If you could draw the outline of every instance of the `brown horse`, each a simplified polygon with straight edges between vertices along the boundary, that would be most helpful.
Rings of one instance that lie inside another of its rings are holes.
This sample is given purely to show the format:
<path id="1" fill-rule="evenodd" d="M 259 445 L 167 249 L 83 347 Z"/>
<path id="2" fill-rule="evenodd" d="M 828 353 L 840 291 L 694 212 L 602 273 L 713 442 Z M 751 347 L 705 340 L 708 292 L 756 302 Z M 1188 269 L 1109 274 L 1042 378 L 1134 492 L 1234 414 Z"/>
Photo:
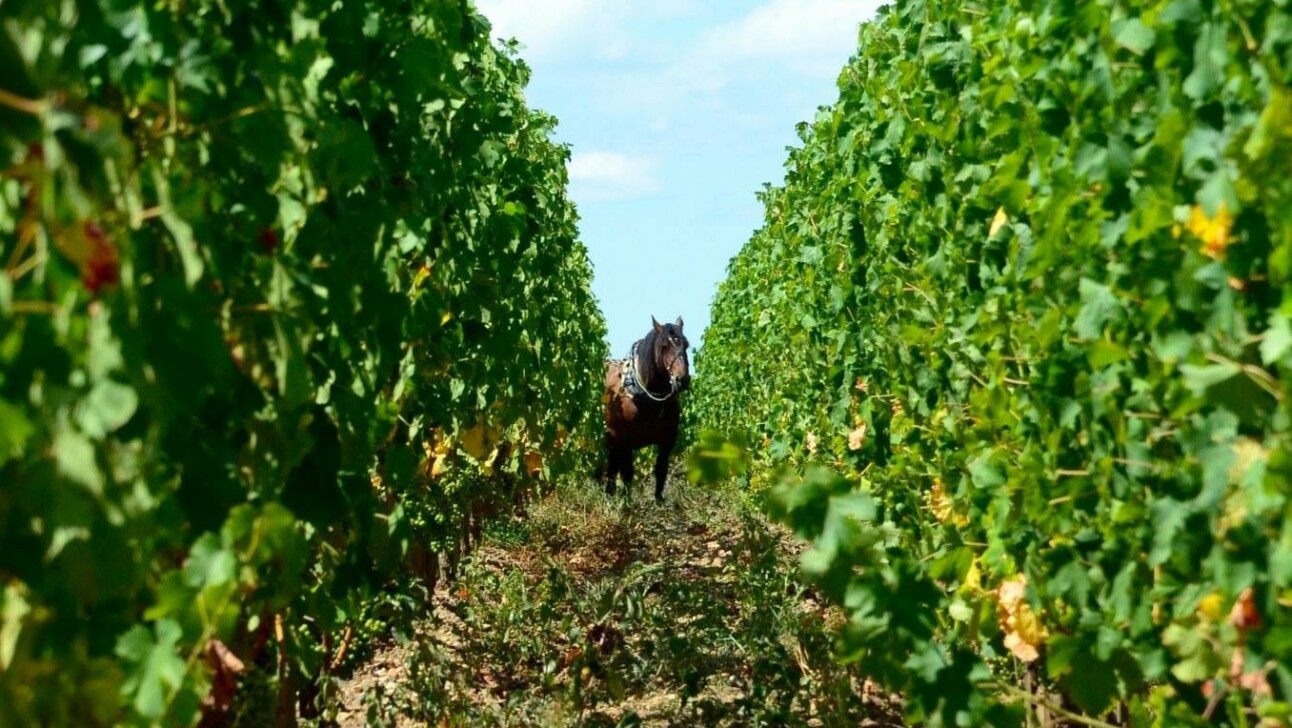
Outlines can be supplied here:
<path id="1" fill-rule="evenodd" d="M 616 491 L 616 477 L 622 475 L 626 490 L 630 488 L 634 475 L 634 454 L 636 450 L 653 445 L 657 447 L 654 471 L 656 481 L 655 494 L 657 502 L 662 502 L 669 457 L 677 441 L 681 411 L 679 395 L 691 385 L 687 352 L 689 343 L 683 333 L 683 322 L 681 316 L 672 324 L 659 324 L 652 315 L 652 330 L 634 344 L 627 359 L 608 362 L 603 399 L 606 433 L 607 473 L 606 492 L 613 497 Z"/>

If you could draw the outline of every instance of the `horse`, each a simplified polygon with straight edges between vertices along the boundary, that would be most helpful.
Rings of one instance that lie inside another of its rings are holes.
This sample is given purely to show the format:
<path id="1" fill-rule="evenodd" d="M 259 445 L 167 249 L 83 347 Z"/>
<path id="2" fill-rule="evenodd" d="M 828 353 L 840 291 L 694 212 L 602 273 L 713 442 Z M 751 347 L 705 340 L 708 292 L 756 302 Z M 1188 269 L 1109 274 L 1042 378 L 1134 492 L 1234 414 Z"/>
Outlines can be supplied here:
<path id="1" fill-rule="evenodd" d="M 621 475 L 626 489 L 630 489 L 634 474 L 634 452 L 653 445 L 657 448 L 654 468 L 656 501 L 662 504 L 669 457 L 677 441 L 681 416 L 680 394 L 691 386 L 687 352 L 689 343 L 683 332 L 683 319 L 679 316 L 673 324 L 660 324 L 652 315 L 652 328 L 644 337 L 633 344 L 628 359 L 607 361 L 603 401 L 607 463 L 605 491 L 609 497 L 616 494 L 616 478 Z"/>

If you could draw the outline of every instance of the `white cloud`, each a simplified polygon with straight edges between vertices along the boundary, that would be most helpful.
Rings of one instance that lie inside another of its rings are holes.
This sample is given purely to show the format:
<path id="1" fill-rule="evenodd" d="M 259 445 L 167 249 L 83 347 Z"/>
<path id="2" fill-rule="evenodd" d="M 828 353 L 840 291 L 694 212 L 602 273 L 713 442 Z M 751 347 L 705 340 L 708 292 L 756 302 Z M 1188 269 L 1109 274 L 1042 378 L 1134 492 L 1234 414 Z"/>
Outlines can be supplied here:
<path id="1" fill-rule="evenodd" d="M 527 47 L 523 55 L 529 61 L 547 59 L 564 53 L 581 54 L 589 51 L 603 58 L 618 57 L 625 53 L 629 37 L 621 30 L 630 0 L 477 0 L 478 7 L 493 24 L 493 37 L 515 38 Z"/>
<path id="2" fill-rule="evenodd" d="M 660 187 L 656 174 L 657 164 L 655 159 L 645 156 L 599 151 L 575 152 L 569 164 L 569 173 L 573 196 L 577 202 L 593 202 L 634 199 L 651 195 L 659 191 Z"/>
<path id="3" fill-rule="evenodd" d="M 494 37 L 516 38 L 529 49 L 528 55 L 543 55 L 551 52 L 569 39 L 570 35 L 594 18 L 601 2 L 596 0 L 477 0 L 477 4 L 482 13 L 491 20 Z"/>
<path id="4" fill-rule="evenodd" d="M 738 62 L 744 60 L 782 61 L 805 67 L 816 67 L 823 63 L 829 64 L 834 71 L 857 49 L 858 29 L 861 22 L 873 18 L 878 8 L 886 3 L 882 0 L 769 0 L 737 20 L 714 28 L 707 32 L 701 42 L 706 56 Z"/>
<path id="5" fill-rule="evenodd" d="M 525 45 L 524 59 L 532 63 L 556 59 L 586 61 L 590 55 L 601 60 L 615 61 L 653 50 L 635 41 L 640 37 L 639 26 L 655 20 L 688 17 L 699 11 L 699 0 L 573 0 L 476 0 L 477 7 L 493 23 L 493 37 L 515 38 Z"/>
<path id="6" fill-rule="evenodd" d="M 682 116 L 721 114 L 737 123 L 744 121 L 755 124 L 780 123 L 781 115 L 771 107 L 775 104 L 801 105 L 796 89 L 831 84 L 850 56 L 856 53 L 860 23 L 872 19 L 886 0 L 764 0 L 748 3 L 748 9 L 689 38 L 686 46 L 663 58 L 663 62 L 627 71 L 608 71 L 602 79 L 595 102 L 604 110 L 647 120 L 648 128 L 658 134 L 684 126 Z M 816 104 L 806 102 L 798 115 L 810 114 Z M 827 103 L 835 100 L 826 93 L 816 103 Z"/>

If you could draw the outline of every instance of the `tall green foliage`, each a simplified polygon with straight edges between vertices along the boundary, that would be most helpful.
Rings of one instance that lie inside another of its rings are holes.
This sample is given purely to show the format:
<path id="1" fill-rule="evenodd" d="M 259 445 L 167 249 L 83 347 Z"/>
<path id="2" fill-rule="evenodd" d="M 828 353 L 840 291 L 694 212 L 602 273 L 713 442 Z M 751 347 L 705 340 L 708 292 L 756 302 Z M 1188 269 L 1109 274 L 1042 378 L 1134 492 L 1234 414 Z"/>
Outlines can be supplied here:
<path id="1" fill-rule="evenodd" d="M 990 666 L 1015 658 L 1056 688 L 1071 709 L 1124 718 L 1132 725 L 1257 724 L 1286 725 L 1292 687 L 1292 413 L 1285 381 L 1292 362 L 1292 41 L 1292 14 L 1284 0 L 1143 0 L 962 2 L 901 0 L 862 28 L 859 52 L 839 76 L 839 101 L 801 129 L 803 145 L 791 152 L 785 185 L 765 190 L 766 223 L 734 260 L 713 306 L 692 406 L 698 425 L 753 436 L 756 485 L 782 478 L 771 499 L 776 513 L 816 543 L 804 565 L 851 615 L 840 641 L 843 655 L 909 697 L 911 716 L 944 725 L 1012 724 L 1021 715 Z M 807 474 L 774 476 L 778 464 Z"/>
<path id="2" fill-rule="evenodd" d="M 509 500 L 532 480 L 579 470 L 593 429 L 605 327 L 589 290 L 590 268 L 566 191 L 567 150 L 550 140 L 554 120 L 525 106 L 526 66 L 489 42 L 487 22 L 464 0 L 139 2 L 19 1 L 0 4 L 0 297 L 0 725 L 187 725 L 228 698 L 226 643 L 247 660 L 259 649 L 271 670 L 313 678 L 326 671 L 346 628 L 383 586 L 433 572 L 417 554 L 453 550 L 474 517 Z"/>

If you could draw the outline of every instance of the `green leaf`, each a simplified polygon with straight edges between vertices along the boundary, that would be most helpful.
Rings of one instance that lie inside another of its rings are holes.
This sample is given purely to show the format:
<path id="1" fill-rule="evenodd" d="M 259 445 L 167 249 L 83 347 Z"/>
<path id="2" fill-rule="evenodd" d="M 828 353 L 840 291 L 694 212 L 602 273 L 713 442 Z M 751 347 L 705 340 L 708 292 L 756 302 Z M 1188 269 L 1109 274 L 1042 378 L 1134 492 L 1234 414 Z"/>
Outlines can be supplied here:
<path id="1" fill-rule="evenodd" d="M 120 428 L 133 417 L 138 405 L 138 398 L 133 388 L 110 380 L 104 380 L 96 384 L 77 408 L 77 421 L 81 428 L 89 437 L 99 439 Z"/>
<path id="2" fill-rule="evenodd" d="M 153 181 L 159 195 L 160 219 L 170 234 L 183 267 L 185 282 L 191 289 L 201 279 L 204 269 L 204 263 L 201 257 L 191 224 L 180 217 L 172 205 L 169 193 L 169 183 L 163 174 L 160 167 L 153 167 Z"/>
<path id="3" fill-rule="evenodd" d="M 855 491 L 844 495 L 835 496 L 830 499 L 830 510 L 842 517 L 850 518 L 862 522 L 873 522 L 877 516 L 877 507 L 875 501 L 869 494 L 859 491 Z"/>
<path id="4" fill-rule="evenodd" d="M 1278 143 L 1285 143 L 1292 138 L 1292 90 L 1280 85 L 1272 87 L 1269 100 L 1244 148 L 1244 154 L 1251 160 L 1261 159 L 1272 153 Z M 0 290 L 0 310 L 3 310 L 3 292 Z"/>
<path id="5" fill-rule="evenodd" d="M 322 132 L 319 147 L 315 154 L 326 184 L 339 193 L 348 191 L 361 182 L 374 171 L 376 160 L 376 150 L 369 134 L 362 126 L 353 120 L 345 119 L 327 126 Z"/>
<path id="6" fill-rule="evenodd" d="M 310 401 L 313 394 L 308 376 L 308 370 L 303 343 L 294 326 L 280 318 L 275 318 L 274 325 L 276 344 L 274 355 L 275 371 L 279 394 L 283 399 L 283 408 L 289 411 Z"/>
<path id="7" fill-rule="evenodd" d="M 1180 369 L 1186 386 L 1197 396 L 1205 398 L 1207 402 L 1224 408 L 1246 423 L 1252 424 L 1262 422 L 1276 403 L 1274 397 L 1262 387 L 1236 363 L 1223 362 L 1205 366 L 1182 365 Z"/>
<path id="8" fill-rule="evenodd" d="M 1130 359 L 1130 353 L 1124 348 L 1105 339 L 1096 339 L 1090 346 L 1089 360 L 1092 368 L 1099 369 Z"/>
<path id="9" fill-rule="evenodd" d="M 1188 505 L 1167 497 L 1154 502 L 1151 507 L 1153 518 L 1153 547 L 1149 555 L 1148 565 L 1155 568 L 1166 562 L 1174 550 L 1176 536 L 1182 528 L 1189 513 Z"/>
<path id="10" fill-rule="evenodd" d="M 194 544 L 184 565 L 184 571 L 187 583 L 191 588 L 202 589 L 213 586 L 221 586 L 231 583 L 235 580 L 238 563 L 236 555 L 230 550 L 222 547 L 218 538 L 212 534 L 205 534 Z"/>
<path id="11" fill-rule="evenodd" d="M 1064 681 L 1065 688 L 1077 706 L 1089 715 L 1100 715 L 1108 709 L 1117 695 L 1118 686 L 1115 672 L 1110 664 L 1097 658 L 1089 652 L 1082 650 L 1076 653 L 1071 662 L 1070 672 Z"/>
<path id="12" fill-rule="evenodd" d="M 1120 24 L 1120 28 L 1115 30 L 1115 40 L 1118 45 L 1129 50 L 1136 55 L 1141 56 L 1153 47 L 1155 36 L 1154 31 L 1149 28 L 1138 18 L 1130 18 Z"/>
<path id="13" fill-rule="evenodd" d="M 1046 644 L 1046 668 L 1048 675 L 1052 678 L 1061 678 L 1070 673 L 1078 653 L 1082 647 L 1080 639 L 1067 635 L 1060 634 L 1053 636 Z"/>
<path id="14" fill-rule="evenodd" d="M 1231 363 L 1219 363 L 1207 365 L 1181 365 L 1180 369 L 1183 376 L 1185 385 L 1197 396 L 1204 396 L 1209 390 L 1242 374 L 1242 370 L 1239 365 Z"/>
<path id="15" fill-rule="evenodd" d="M 1080 282 L 1081 308 L 1073 326 L 1078 337 L 1088 340 L 1100 338 L 1107 323 L 1119 318 L 1122 310 L 1120 303 L 1109 287 L 1084 277 Z"/>
<path id="16" fill-rule="evenodd" d="M 1292 586 L 1292 519 L 1286 519 L 1283 524 L 1282 532 L 1277 542 L 1272 543 L 1270 547 L 1270 565 L 1271 583 L 1280 588 L 1286 588 Z M 1284 595 L 1285 598 L 1292 595 Z"/>
<path id="17" fill-rule="evenodd" d="M 1270 318 L 1270 326 L 1265 333 L 1260 346 L 1262 361 L 1265 365 L 1272 365 L 1281 360 L 1292 348 L 1292 324 L 1286 316 L 1281 313 L 1277 313 Z"/>
<path id="18" fill-rule="evenodd" d="M 33 610 L 24 595 L 24 591 L 17 583 L 7 584 L 0 596 L 0 670 L 8 670 L 13 663 L 19 639 L 22 633 L 25 619 Z"/>
<path id="19" fill-rule="evenodd" d="M 1189 684 L 1199 683 L 1216 675 L 1223 666 L 1223 663 L 1213 648 L 1209 635 L 1199 628 L 1189 628 L 1179 624 L 1172 624 L 1163 631 L 1162 641 L 1177 658 L 1176 664 L 1172 666 L 1171 673 L 1180 681 Z"/>
<path id="20" fill-rule="evenodd" d="M 691 483 L 717 483 L 744 474 L 748 469 L 750 458 L 746 444 L 740 438 L 734 438 L 712 430 L 707 430 L 699 434 L 698 442 L 687 452 L 686 459 L 688 479 Z"/>
<path id="21" fill-rule="evenodd" d="M 132 706 L 139 715 L 150 720 L 156 720 L 165 713 L 170 697 L 178 691 L 185 681 L 186 665 L 176 649 L 183 632 L 178 624 L 168 618 L 157 622 L 154 633 L 137 624 L 117 641 L 116 654 L 134 667 L 121 689 L 130 700 Z"/>
<path id="22" fill-rule="evenodd" d="M 0 465 L 22 456 L 27 442 L 35 432 L 35 427 L 27 417 L 22 410 L 0 398 Z"/>
<path id="23" fill-rule="evenodd" d="M 1237 214 L 1241 209 L 1239 200 L 1233 182 L 1228 173 L 1222 169 L 1210 175 L 1198 193 L 1197 198 L 1199 203 L 1210 216 L 1215 216 L 1223 205 L 1231 214 Z"/>
<path id="24" fill-rule="evenodd" d="M 1005 476 L 993 461 L 992 453 L 988 452 L 981 455 L 970 462 L 968 468 L 972 483 L 979 489 L 991 489 L 1003 484 L 1005 480 Z"/>
<path id="25" fill-rule="evenodd" d="M 833 548 L 824 548 L 817 546 L 806 550 L 799 556 L 800 568 L 806 576 L 818 578 L 830 571 L 837 557 L 837 551 Z"/>
<path id="26" fill-rule="evenodd" d="M 949 616 L 954 620 L 960 622 L 968 622 L 972 619 L 973 611 L 971 607 L 961 598 L 955 598 L 949 606 Z"/>
<path id="27" fill-rule="evenodd" d="M 1228 61 L 1225 28 L 1208 21 L 1203 26 L 1195 45 L 1193 70 L 1183 83 L 1183 91 L 1189 98 L 1199 101 L 1211 96 L 1220 86 L 1224 77 L 1224 69 Z"/>
<path id="28" fill-rule="evenodd" d="M 59 472 L 68 479 L 84 487 L 95 495 L 102 495 L 104 484 L 103 475 L 97 462 L 95 448 L 88 438 L 72 430 L 63 427 L 55 435 L 52 448 Z"/>
<path id="29" fill-rule="evenodd" d="M 1171 0 L 1158 16 L 1159 22 L 1168 24 L 1187 23 L 1194 26 L 1203 19 L 1203 10 L 1200 0 Z"/>

